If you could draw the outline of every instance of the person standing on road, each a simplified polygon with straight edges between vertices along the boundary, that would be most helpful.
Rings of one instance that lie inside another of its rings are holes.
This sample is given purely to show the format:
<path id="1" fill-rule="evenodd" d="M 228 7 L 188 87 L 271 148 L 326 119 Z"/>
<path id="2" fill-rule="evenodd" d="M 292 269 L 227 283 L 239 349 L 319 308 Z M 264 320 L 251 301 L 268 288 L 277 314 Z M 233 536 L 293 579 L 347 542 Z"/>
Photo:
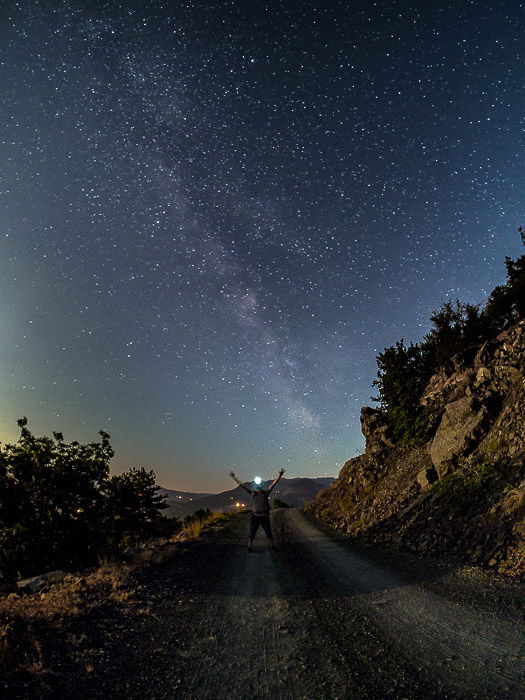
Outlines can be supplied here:
<path id="1" fill-rule="evenodd" d="M 237 478 L 235 472 L 231 471 L 230 476 L 246 491 L 252 496 L 251 507 L 252 512 L 250 526 L 248 545 L 248 552 L 253 552 L 253 541 L 259 526 L 262 526 L 270 545 L 270 549 L 275 549 L 270 519 L 270 509 L 269 498 L 270 494 L 285 472 L 285 469 L 280 469 L 278 476 L 273 482 L 268 489 L 260 488 L 250 489 Z"/>

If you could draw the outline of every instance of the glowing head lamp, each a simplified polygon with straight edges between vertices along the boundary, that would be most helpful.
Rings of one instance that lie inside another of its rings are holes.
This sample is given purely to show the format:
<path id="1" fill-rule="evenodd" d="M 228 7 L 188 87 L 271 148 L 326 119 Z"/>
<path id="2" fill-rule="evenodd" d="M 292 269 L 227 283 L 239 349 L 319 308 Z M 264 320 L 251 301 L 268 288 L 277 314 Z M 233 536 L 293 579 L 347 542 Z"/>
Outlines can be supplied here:
<path id="1" fill-rule="evenodd" d="M 254 483 L 258 486 L 262 483 L 262 478 L 260 476 L 256 476 L 254 479 Z"/>

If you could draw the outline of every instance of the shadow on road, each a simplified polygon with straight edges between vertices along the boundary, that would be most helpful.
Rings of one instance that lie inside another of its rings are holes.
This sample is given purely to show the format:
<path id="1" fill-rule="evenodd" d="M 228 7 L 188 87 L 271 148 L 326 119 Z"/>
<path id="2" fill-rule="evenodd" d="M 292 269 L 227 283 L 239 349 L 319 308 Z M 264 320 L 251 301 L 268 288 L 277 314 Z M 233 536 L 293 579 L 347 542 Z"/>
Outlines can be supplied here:
<path id="1" fill-rule="evenodd" d="M 275 596 L 275 589 L 267 583 L 268 576 L 278 580 L 281 594 L 289 599 L 323 599 L 359 596 L 409 586 L 413 586 L 441 578 L 453 565 L 448 568 L 442 563 L 438 566 L 434 562 L 410 557 L 410 562 L 402 570 L 391 561 L 395 555 L 373 548 L 369 550 L 318 525 L 299 511 L 274 511 L 272 519 L 277 551 L 270 551 L 263 535 L 257 536 L 252 554 L 247 552 L 246 535 L 248 527 L 248 517 L 236 519 L 230 522 L 218 537 L 216 532 L 188 545 L 186 556 L 191 557 L 194 552 L 194 572 L 187 582 L 189 587 L 203 595 L 212 594 L 230 597 L 238 595 L 262 598 Z M 335 567 L 326 566 L 326 562 L 336 560 L 340 566 Z M 161 570 L 176 565 L 177 561 L 159 566 Z"/>

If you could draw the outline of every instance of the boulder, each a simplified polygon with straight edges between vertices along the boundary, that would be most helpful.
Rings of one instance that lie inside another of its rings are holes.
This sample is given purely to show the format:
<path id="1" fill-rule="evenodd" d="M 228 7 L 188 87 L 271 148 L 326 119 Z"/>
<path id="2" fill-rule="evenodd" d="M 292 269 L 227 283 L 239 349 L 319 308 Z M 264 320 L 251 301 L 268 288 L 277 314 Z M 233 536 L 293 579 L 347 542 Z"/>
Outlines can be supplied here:
<path id="1" fill-rule="evenodd" d="M 418 473 L 417 477 L 417 481 L 420 486 L 422 491 L 428 490 L 433 483 L 438 480 L 438 474 L 434 468 L 430 467 L 431 468 L 425 468 Z"/>
<path id="2" fill-rule="evenodd" d="M 473 362 L 473 366 L 474 370 L 478 370 L 480 367 L 484 366 L 493 359 L 493 348 L 491 353 L 490 351 L 491 349 L 488 341 L 485 341 L 480 348 L 475 357 Z"/>
<path id="3" fill-rule="evenodd" d="M 63 581 L 66 576 L 65 572 L 60 570 L 56 570 L 50 572 L 18 581 L 17 584 L 18 589 L 24 592 L 32 594 L 39 592 L 48 586 Z"/>
<path id="4" fill-rule="evenodd" d="M 473 373 L 471 369 L 467 369 L 457 373 L 447 374 L 443 368 L 438 373 L 432 376 L 420 400 L 421 405 L 426 407 L 428 415 L 435 413 L 440 417 L 443 409 L 446 404 L 462 398 L 470 392 L 469 385 L 471 384 Z"/>
<path id="5" fill-rule="evenodd" d="M 66 576 L 66 572 L 59 570 L 55 570 L 43 575 L 43 576 L 49 584 L 54 584 L 62 582 Z"/>
<path id="6" fill-rule="evenodd" d="M 482 432 L 487 415 L 487 409 L 483 405 L 478 408 L 472 397 L 466 396 L 446 405 L 444 413 L 430 447 L 430 453 L 433 464 L 440 478 L 445 474 L 449 465 L 459 456 L 467 453 Z"/>
<path id="7" fill-rule="evenodd" d="M 491 381 L 492 377 L 491 371 L 485 366 L 480 366 L 476 372 L 475 383 L 474 383 L 476 387 L 480 387 L 487 384 Z"/>
<path id="8" fill-rule="evenodd" d="M 361 429 L 366 441 L 365 448 L 365 453 L 372 453 L 377 452 L 386 448 L 392 448 L 394 444 L 389 436 L 390 429 L 388 424 L 385 420 L 384 416 L 379 410 L 369 407 L 362 407 L 360 417 Z"/>
<path id="9" fill-rule="evenodd" d="M 31 577 L 27 579 L 17 581 L 17 586 L 19 590 L 26 593 L 33 594 L 38 592 L 42 590 L 48 585 L 43 576 L 39 575 L 40 576 Z"/>

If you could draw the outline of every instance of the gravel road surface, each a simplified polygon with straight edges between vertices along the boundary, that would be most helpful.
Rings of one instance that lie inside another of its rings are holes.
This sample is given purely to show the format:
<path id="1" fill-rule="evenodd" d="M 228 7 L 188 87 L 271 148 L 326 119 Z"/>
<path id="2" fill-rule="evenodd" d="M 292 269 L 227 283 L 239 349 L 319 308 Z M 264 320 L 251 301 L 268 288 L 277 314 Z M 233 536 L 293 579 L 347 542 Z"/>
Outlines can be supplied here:
<path id="1" fill-rule="evenodd" d="M 234 700 L 438 699 L 501 700 L 525 697 L 525 643 L 522 586 L 504 582 L 478 570 L 355 546 L 329 533 L 297 509 L 282 509 L 271 513 L 279 551 L 270 552 L 261 532 L 250 555 L 245 548 L 248 517 L 237 518 L 197 541 L 189 543 L 166 564 L 141 570 L 135 575 L 141 604 L 123 620 L 101 620 L 98 633 L 92 632 L 101 647 L 92 649 L 86 673 L 62 681 L 53 696 L 117 699 Z"/>

